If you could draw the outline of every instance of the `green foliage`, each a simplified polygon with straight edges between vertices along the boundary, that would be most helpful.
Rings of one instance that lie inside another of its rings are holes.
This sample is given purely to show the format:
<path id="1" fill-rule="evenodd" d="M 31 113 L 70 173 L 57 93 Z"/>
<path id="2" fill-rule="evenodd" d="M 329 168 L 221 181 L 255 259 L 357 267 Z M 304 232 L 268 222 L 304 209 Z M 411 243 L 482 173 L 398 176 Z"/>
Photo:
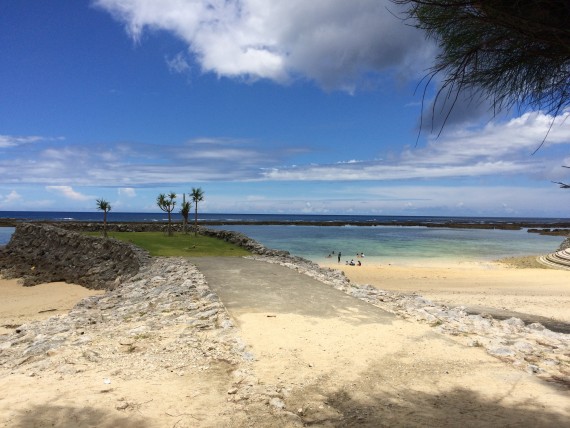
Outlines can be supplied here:
<path id="1" fill-rule="evenodd" d="M 105 212 L 105 213 L 111 210 L 111 206 L 109 202 L 101 198 L 96 200 L 97 208 L 97 209 Z"/>
<path id="2" fill-rule="evenodd" d="M 105 237 L 107 237 L 107 212 L 111 210 L 111 206 L 109 202 L 101 198 L 96 200 L 97 208 L 99 210 L 103 211 L 104 213 L 104 225 L 103 232 Z"/>
<path id="3" fill-rule="evenodd" d="M 171 212 L 173 211 L 176 204 L 176 195 L 173 191 L 167 196 L 164 194 L 160 194 L 157 198 L 156 202 L 159 208 L 163 211 L 168 213 L 168 235 L 172 237 L 171 222 Z"/>
<path id="4" fill-rule="evenodd" d="M 198 216 L 198 202 L 203 201 L 204 197 L 204 193 L 202 189 L 200 188 L 192 188 L 192 190 L 190 194 L 195 205 L 195 223 L 194 221 L 195 236 L 197 236 L 198 228 L 197 222 Z"/>
<path id="5" fill-rule="evenodd" d="M 184 223 L 185 228 L 188 221 L 191 205 L 190 202 L 186 201 L 183 201 L 181 205 L 180 214 L 182 215 L 184 222 Z"/>
<path id="6" fill-rule="evenodd" d="M 176 256 L 189 257 L 218 256 L 234 256 L 238 257 L 245 256 L 250 254 L 247 250 L 222 240 L 216 238 L 199 235 L 195 237 L 185 234 L 175 234 L 170 237 L 165 236 L 163 232 L 111 232 L 108 236 L 114 238 L 132 243 L 148 251 L 153 256 L 162 256 L 169 257 Z"/>
<path id="7" fill-rule="evenodd" d="M 570 2 L 566 0 L 501 0 L 491 1 L 469 0 L 391 0 L 407 7 L 407 22 L 426 31 L 427 35 L 438 42 L 440 49 L 428 81 L 438 74 L 442 74 L 444 79 L 438 96 L 451 96 L 452 104 L 457 99 L 455 93 L 463 89 L 471 89 L 492 99 L 496 111 L 514 106 L 528 105 L 556 114 L 570 106 Z"/>

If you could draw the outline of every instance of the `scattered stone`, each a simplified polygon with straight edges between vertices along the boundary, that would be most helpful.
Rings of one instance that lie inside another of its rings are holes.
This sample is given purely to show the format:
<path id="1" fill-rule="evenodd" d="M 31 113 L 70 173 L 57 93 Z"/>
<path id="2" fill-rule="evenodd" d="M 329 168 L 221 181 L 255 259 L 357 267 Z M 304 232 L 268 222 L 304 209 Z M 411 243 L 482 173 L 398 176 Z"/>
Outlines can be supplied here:
<path id="1" fill-rule="evenodd" d="M 131 405 L 126 401 L 120 401 L 115 405 L 116 410 L 125 410 Z"/>
<path id="2" fill-rule="evenodd" d="M 273 407 L 279 409 L 285 409 L 285 405 L 284 401 L 279 398 L 275 397 L 270 399 L 269 404 Z"/>

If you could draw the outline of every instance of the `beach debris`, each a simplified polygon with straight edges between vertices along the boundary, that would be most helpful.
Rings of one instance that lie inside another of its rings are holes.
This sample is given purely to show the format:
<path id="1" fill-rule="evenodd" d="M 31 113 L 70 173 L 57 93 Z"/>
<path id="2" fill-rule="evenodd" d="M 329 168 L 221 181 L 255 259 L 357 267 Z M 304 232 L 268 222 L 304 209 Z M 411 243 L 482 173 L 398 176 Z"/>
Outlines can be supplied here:
<path id="1" fill-rule="evenodd" d="M 125 410 L 130 407 L 130 405 L 126 400 L 125 402 L 123 398 L 122 402 L 120 399 L 118 402 L 115 406 L 115 409 L 118 410 Z"/>

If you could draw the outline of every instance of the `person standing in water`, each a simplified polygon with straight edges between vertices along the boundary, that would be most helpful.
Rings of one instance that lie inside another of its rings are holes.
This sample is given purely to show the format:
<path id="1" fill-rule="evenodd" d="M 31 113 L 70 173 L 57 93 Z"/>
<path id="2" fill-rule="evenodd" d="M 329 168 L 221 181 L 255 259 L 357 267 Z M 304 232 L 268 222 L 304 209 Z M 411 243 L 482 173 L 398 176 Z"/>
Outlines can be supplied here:
<path id="1" fill-rule="evenodd" d="M 338 255 L 338 263 L 340 263 L 341 257 L 341 252 L 339 252 Z"/>

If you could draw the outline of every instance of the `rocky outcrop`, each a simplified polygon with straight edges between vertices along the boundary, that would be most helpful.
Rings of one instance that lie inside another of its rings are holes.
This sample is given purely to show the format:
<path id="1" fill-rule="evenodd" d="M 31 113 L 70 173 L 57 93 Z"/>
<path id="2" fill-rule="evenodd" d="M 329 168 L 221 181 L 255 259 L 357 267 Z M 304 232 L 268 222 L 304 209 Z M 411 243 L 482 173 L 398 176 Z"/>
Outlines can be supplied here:
<path id="1" fill-rule="evenodd" d="M 558 249 L 560 251 L 568 249 L 570 249 L 570 236 L 569 236 L 563 241 Z"/>
<path id="2" fill-rule="evenodd" d="M 46 282 L 62 281 L 79 284 L 91 289 L 111 289 L 123 278 L 137 274 L 140 268 L 149 261 L 149 256 L 145 251 L 131 244 L 112 239 L 106 239 L 88 236 L 49 225 L 41 224 L 19 224 L 11 240 L 6 247 L 0 250 L 0 273 L 7 278 L 23 278 L 24 285 L 28 286 Z"/>
<path id="3" fill-rule="evenodd" d="M 168 230 L 168 224 L 161 222 L 147 223 L 139 222 L 117 223 L 109 222 L 106 227 L 108 232 L 162 232 L 166 233 Z M 33 223 L 36 224 L 55 224 L 59 227 L 68 230 L 82 232 L 94 232 L 103 233 L 104 229 L 103 223 L 97 222 L 57 222 L 49 223 Z M 183 225 L 179 222 L 173 222 L 170 229 L 174 232 L 183 232 Z M 189 231 L 193 231 L 193 225 L 188 224 L 187 229 Z"/>
<path id="4" fill-rule="evenodd" d="M 23 223 L 17 225 L 16 230 L 9 244 L 0 250 L 0 271 L 5 278 L 22 278 L 25 285 L 33 285 L 44 282 L 63 281 L 75 283 L 94 289 L 112 289 L 118 282 L 120 277 L 131 276 L 137 273 L 141 266 L 148 262 L 149 257 L 147 253 L 138 247 L 121 241 L 88 236 L 78 233 L 88 231 L 97 232 L 102 230 L 102 225 L 95 223 L 61 223 L 57 227 L 49 224 L 35 223 Z M 223 240 L 243 248 L 257 255 L 270 256 L 289 256 L 289 252 L 267 248 L 258 242 L 239 232 L 204 228 L 200 227 L 198 233 Z M 166 231 L 166 224 L 152 224 L 135 223 L 131 224 L 109 224 L 109 231 L 131 232 L 148 231 Z M 173 229 L 179 232 L 180 225 L 173 225 Z"/>

